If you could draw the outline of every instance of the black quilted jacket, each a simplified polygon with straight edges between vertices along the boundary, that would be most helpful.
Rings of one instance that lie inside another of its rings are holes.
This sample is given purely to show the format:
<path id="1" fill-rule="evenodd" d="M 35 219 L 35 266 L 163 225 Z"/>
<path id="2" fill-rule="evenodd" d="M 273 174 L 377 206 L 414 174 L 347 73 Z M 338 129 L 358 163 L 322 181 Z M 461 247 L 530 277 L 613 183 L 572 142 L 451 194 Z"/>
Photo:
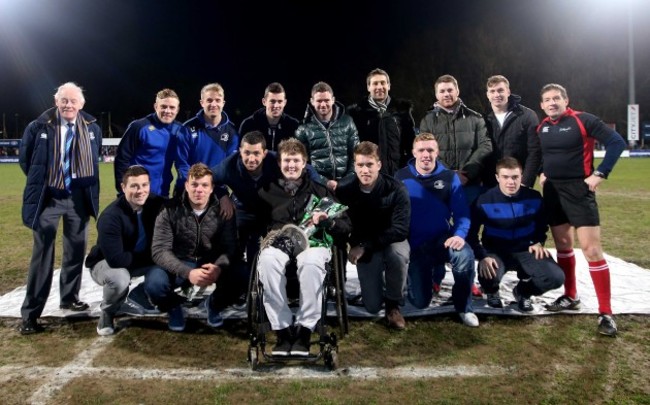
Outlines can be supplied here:
<path id="1" fill-rule="evenodd" d="M 197 262 L 199 266 L 206 263 L 218 264 L 223 270 L 227 269 L 229 263 L 233 260 L 236 248 L 236 226 L 235 217 L 225 220 L 219 216 L 220 204 L 212 193 L 207 209 L 198 219 L 193 212 L 186 191 L 181 198 L 170 201 L 157 217 L 152 242 L 152 257 L 155 263 L 166 270 L 176 275 L 187 278 L 192 268 L 182 261 L 187 260 Z"/>

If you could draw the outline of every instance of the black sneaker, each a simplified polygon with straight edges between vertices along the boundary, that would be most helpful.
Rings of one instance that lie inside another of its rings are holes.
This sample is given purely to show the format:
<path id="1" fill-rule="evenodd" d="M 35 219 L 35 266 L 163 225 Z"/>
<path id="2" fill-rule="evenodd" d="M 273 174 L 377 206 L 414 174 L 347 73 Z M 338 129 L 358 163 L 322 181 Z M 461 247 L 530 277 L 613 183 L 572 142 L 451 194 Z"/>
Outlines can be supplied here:
<path id="1" fill-rule="evenodd" d="M 33 319 L 28 319 L 23 321 L 19 330 L 22 336 L 23 335 L 29 335 L 42 332 L 44 331 L 44 328 L 40 325 L 39 325 L 37 321 Z"/>
<path id="2" fill-rule="evenodd" d="M 123 313 L 134 315 L 157 315 L 162 313 L 153 304 L 144 290 L 144 285 L 142 283 L 131 289 L 125 301 L 120 310 Z"/>
<path id="3" fill-rule="evenodd" d="M 513 288 L 512 292 L 514 297 L 517 302 L 519 310 L 523 312 L 530 312 L 534 310 L 530 297 L 525 297 L 520 294 L 518 290 L 518 285 Z"/>
<path id="4" fill-rule="evenodd" d="M 277 356 L 288 356 L 291 354 L 292 342 L 292 337 L 291 332 L 289 328 L 284 328 L 276 331 L 277 338 L 277 342 L 272 351 L 272 355 Z"/>
<path id="5" fill-rule="evenodd" d="M 245 310 L 247 306 L 248 294 L 244 292 L 233 302 L 232 307 L 237 310 L 241 311 Z"/>
<path id="6" fill-rule="evenodd" d="M 580 310 L 581 306 L 580 298 L 572 299 L 565 295 L 562 295 L 552 303 L 545 306 L 546 310 L 553 312 L 556 312 L 566 310 Z"/>
<path id="7" fill-rule="evenodd" d="M 611 315 L 605 314 L 601 314 L 598 318 L 599 325 L 598 326 L 598 331 L 600 334 L 612 337 L 615 337 L 617 333 L 617 326 L 614 320 Z"/>
<path id="8" fill-rule="evenodd" d="M 348 298 L 347 301 L 348 301 L 348 305 L 353 306 L 363 306 L 364 304 L 363 305 L 362 295 L 360 294 Z"/>
<path id="9" fill-rule="evenodd" d="M 114 323 L 114 315 L 109 313 L 105 311 L 102 311 L 99 318 L 98 324 L 96 329 L 99 336 L 109 336 L 115 334 Z"/>
<path id="10" fill-rule="evenodd" d="M 68 303 L 63 303 L 60 305 L 60 309 L 69 310 L 75 312 L 79 312 L 87 310 L 90 306 L 86 303 L 81 301 L 74 301 L 76 302 Z"/>
<path id="11" fill-rule="evenodd" d="M 309 356 L 309 351 L 311 335 L 311 330 L 307 328 L 300 326 L 298 330 L 297 336 L 295 341 L 291 347 L 291 356 Z"/>
<path id="12" fill-rule="evenodd" d="M 495 292 L 497 293 L 488 293 L 487 296 L 487 305 L 493 308 L 503 308 L 504 306 L 500 296 L 499 292 Z"/>

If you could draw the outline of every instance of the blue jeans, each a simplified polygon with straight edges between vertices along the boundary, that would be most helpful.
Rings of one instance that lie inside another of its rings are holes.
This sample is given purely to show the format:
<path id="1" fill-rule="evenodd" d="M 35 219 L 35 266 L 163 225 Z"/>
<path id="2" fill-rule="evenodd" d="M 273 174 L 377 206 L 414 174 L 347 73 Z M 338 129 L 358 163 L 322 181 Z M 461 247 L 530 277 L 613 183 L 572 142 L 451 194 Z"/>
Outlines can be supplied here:
<path id="1" fill-rule="evenodd" d="M 185 302 L 185 298 L 175 293 L 175 289 L 179 287 L 185 287 L 190 285 L 189 279 L 177 276 L 157 266 L 150 269 L 145 276 L 144 285 L 144 289 L 153 304 L 157 306 L 161 312 L 167 312 L 171 309 L 180 305 Z"/>
<path id="2" fill-rule="evenodd" d="M 444 247 L 444 241 L 449 237 L 445 236 L 437 240 L 430 240 L 413 249 L 412 248 L 408 273 L 408 300 L 417 308 L 422 309 L 429 306 L 433 295 L 431 283 L 434 273 L 439 273 L 441 268 L 447 261 L 451 264 L 454 283 L 452 290 L 452 299 L 455 310 L 459 313 L 473 312 L 471 293 L 471 286 L 474 282 L 475 272 L 473 252 L 467 243 L 458 251 Z"/>
<path id="3" fill-rule="evenodd" d="M 146 273 L 144 283 L 144 289 L 154 305 L 158 307 L 161 312 L 167 312 L 171 309 L 185 302 L 186 298 L 175 293 L 175 289 L 179 287 L 189 287 L 191 284 L 189 279 L 175 275 L 159 267 L 154 267 Z M 233 286 L 229 272 L 226 270 L 222 272 L 217 281 L 215 290 L 211 295 L 209 301 L 211 308 L 217 311 L 221 311 L 232 301 L 233 295 L 236 291 Z M 192 268 L 196 268 L 200 266 L 198 263 L 184 260 L 183 262 Z"/>

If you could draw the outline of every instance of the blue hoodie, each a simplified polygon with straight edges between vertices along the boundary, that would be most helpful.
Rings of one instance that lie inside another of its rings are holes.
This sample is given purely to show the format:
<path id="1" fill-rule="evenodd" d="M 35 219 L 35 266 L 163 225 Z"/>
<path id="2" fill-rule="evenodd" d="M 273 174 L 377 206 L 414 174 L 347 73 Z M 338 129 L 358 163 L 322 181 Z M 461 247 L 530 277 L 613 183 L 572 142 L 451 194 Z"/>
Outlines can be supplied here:
<path id="1" fill-rule="evenodd" d="M 214 167 L 227 157 L 237 152 L 239 145 L 239 137 L 234 125 L 229 119 L 226 113 L 222 111 L 222 118 L 219 124 L 215 127 L 207 127 L 203 110 L 200 110 L 195 117 L 184 123 L 178 142 L 178 160 L 177 164 L 178 176 L 176 184 L 177 189 L 182 188 L 186 180 L 189 169 L 193 164 L 201 162 L 205 164 L 209 167 Z"/>
<path id="2" fill-rule="evenodd" d="M 156 114 L 152 113 L 143 118 L 131 122 L 119 144 L 114 164 L 115 178 L 115 184 L 118 195 L 122 193 L 121 185 L 123 174 L 130 165 L 141 165 L 149 171 L 151 192 L 165 197 L 169 197 L 169 191 L 172 179 L 172 166 L 176 158 L 176 143 L 178 135 L 182 128 L 180 122 L 175 121 L 170 124 L 164 124 L 157 118 Z"/>
<path id="3" fill-rule="evenodd" d="M 423 175 L 419 174 L 415 167 L 415 158 L 409 161 L 407 166 L 396 172 L 395 177 L 403 182 L 407 188 L 411 203 L 411 213 L 409 241 L 412 251 L 424 242 L 446 236 L 457 236 L 466 239 L 470 225 L 470 214 L 461 183 L 455 172 L 446 168 L 441 162 L 436 162 L 436 167 L 431 174 Z"/>

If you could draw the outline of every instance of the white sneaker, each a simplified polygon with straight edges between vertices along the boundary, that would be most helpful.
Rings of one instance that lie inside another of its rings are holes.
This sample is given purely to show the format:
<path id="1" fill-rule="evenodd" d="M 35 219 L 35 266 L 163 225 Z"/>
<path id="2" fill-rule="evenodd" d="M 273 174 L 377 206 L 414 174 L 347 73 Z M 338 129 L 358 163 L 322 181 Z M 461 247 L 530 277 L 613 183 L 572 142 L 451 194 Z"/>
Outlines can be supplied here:
<path id="1" fill-rule="evenodd" d="M 478 327 L 479 325 L 479 321 L 477 317 L 474 313 L 468 312 L 466 313 L 459 313 L 459 315 L 462 321 L 466 326 L 473 327 Z"/>
<path id="2" fill-rule="evenodd" d="M 113 315 L 106 312 L 102 311 L 99 319 L 98 324 L 96 329 L 99 336 L 109 336 L 114 334 L 115 332 L 114 326 Z"/>

